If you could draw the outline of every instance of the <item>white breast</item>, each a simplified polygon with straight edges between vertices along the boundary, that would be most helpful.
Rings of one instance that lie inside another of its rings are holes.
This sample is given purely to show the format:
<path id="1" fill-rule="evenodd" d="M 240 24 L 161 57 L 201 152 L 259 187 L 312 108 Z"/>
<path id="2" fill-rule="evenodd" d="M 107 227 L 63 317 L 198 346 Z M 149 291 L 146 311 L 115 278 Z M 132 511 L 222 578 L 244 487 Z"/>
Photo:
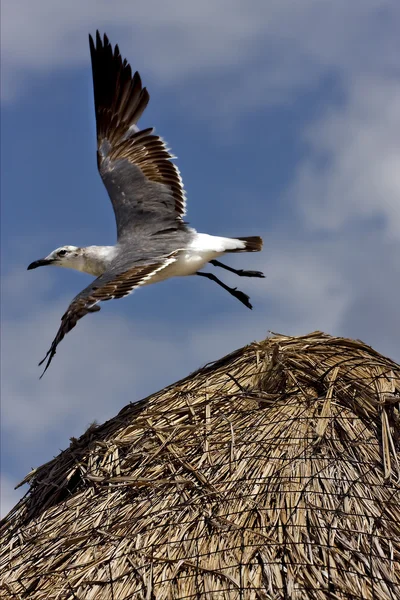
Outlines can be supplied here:
<path id="1" fill-rule="evenodd" d="M 159 282 L 173 277 L 194 275 L 198 271 L 211 260 L 222 254 L 214 252 L 190 251 L 189 249 L 180 254 L 175 262 L 174 262 L 154 275 L 145 285 Z"/>
<path id="2" fill-rule="evenodd" d="M 206 234 L 197 233 L 188 247 L 180 253 L 176 261 L 157 273 L 148 283 L 154 283 L 165 280 L 172 277 L 193 275 L 207 264 L 211 260 L 215 259 L 223 254 L 228 250 L 240 249 L 245 247 L 244 241 L 214 236 Z"/>

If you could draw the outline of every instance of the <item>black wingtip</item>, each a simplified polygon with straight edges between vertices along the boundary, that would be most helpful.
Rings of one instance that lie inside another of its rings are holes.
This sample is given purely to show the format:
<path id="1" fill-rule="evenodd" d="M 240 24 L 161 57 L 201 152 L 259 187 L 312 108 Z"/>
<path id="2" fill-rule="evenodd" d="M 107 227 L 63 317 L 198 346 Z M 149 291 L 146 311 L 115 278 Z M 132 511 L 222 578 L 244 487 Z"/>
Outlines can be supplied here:
<path id="1" fill-rule="evenodd" d="M 108 38 L 106 34 L 105 33 L 102 40 L 102 38 L 100 33 L 98 29 L 97 28 L 96 33 L 94 37 L 90 32 L 89 35 L 89 44 L 91 49 L 94 50 L 98 50 L 103 48 L 103 44 L 105 47 L 109 42 L 108 43 Z"/>
<path id="2" fill-rule="evenodd" d="M 89 43 L 90 53 L 92 58 L 92 60 L 96 50 L 95 45 L 94 39 L 93 38 L 91 34 L 89 34 Z"/>
<path id="3" fill-rule="evenodd" d="M 47 363 L 42 373 L 39 378 L 40 381 L 43 377 L 45 373 L 49 367 L 50 366 L 51 358 L 50 358 Z M 39 363 L 40 366 L 43 362 L 42 360 L 41 363 Z"/>
<path id="4" fill-rule="evenodd" d="M 49 367 L 52 360 L 55 354 L 55 352 L 52 347 L 46 354 L 44 358 L 38 363 L 38 366 L 40 366 L 48 359 L 45 367 L 42 373 L 39 378 L 41 380 L 45 373 Z"/>
<path id="5" fill-rule="evenodd" d="M 103 44 L 104 48 L 109 47 L 107 46 L 111 47 L 111 45 L 109 41 L 109 39 L 106 33 L 104 33 L 103 38 Z"/>

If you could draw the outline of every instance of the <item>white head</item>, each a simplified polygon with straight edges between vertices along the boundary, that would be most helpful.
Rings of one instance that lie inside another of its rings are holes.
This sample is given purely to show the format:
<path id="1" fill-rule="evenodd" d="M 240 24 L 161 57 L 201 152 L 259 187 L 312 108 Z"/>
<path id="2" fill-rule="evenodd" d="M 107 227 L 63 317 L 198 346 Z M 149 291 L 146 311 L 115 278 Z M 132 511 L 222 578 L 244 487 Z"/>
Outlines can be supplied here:
<path id="1" fill-rule="evenodd" d="M 68 245 L 57 248 L 46 257 L 33 262 L 28 266 L 28 270 L 34 269 L 40 266 L 52 265 L 59 266 L 81 270 L 84 265 L 84 248 Z"/>

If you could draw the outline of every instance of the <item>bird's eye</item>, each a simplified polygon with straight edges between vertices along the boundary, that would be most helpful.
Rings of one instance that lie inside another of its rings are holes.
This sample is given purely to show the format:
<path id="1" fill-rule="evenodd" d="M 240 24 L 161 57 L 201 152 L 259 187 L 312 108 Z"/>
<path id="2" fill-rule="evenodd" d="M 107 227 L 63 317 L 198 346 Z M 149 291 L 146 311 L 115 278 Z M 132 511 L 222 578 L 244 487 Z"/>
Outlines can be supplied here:
<path id="1" fill-rule="evenodd" d="M 59 251 L 58 254 L 60 256 L 65 256 L 67 254 L 67 250 L 63 249 Z"/>

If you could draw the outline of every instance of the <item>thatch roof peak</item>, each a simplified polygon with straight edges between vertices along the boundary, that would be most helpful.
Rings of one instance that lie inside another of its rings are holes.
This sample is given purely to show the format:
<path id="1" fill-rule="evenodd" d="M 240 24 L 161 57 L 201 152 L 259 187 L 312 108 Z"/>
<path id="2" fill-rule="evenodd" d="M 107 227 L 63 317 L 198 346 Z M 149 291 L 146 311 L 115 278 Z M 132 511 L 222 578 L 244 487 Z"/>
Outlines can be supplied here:
<path id="1" fill-rule="evenodd" d="M 56 458 L 27 475 L 30 491 L 4 521 L 0 530 L 0 590 L 6 598 L 154 599 L 205 598 L 221 599 L 400 598 L 400 493 L 399 440 L 400 366 L 362 343 L 317 332 L 303 337 L 276 336 L 241 349 L 140 402 L 128 405 L 113 419 L 100 426 L 93 426 Z"/>

